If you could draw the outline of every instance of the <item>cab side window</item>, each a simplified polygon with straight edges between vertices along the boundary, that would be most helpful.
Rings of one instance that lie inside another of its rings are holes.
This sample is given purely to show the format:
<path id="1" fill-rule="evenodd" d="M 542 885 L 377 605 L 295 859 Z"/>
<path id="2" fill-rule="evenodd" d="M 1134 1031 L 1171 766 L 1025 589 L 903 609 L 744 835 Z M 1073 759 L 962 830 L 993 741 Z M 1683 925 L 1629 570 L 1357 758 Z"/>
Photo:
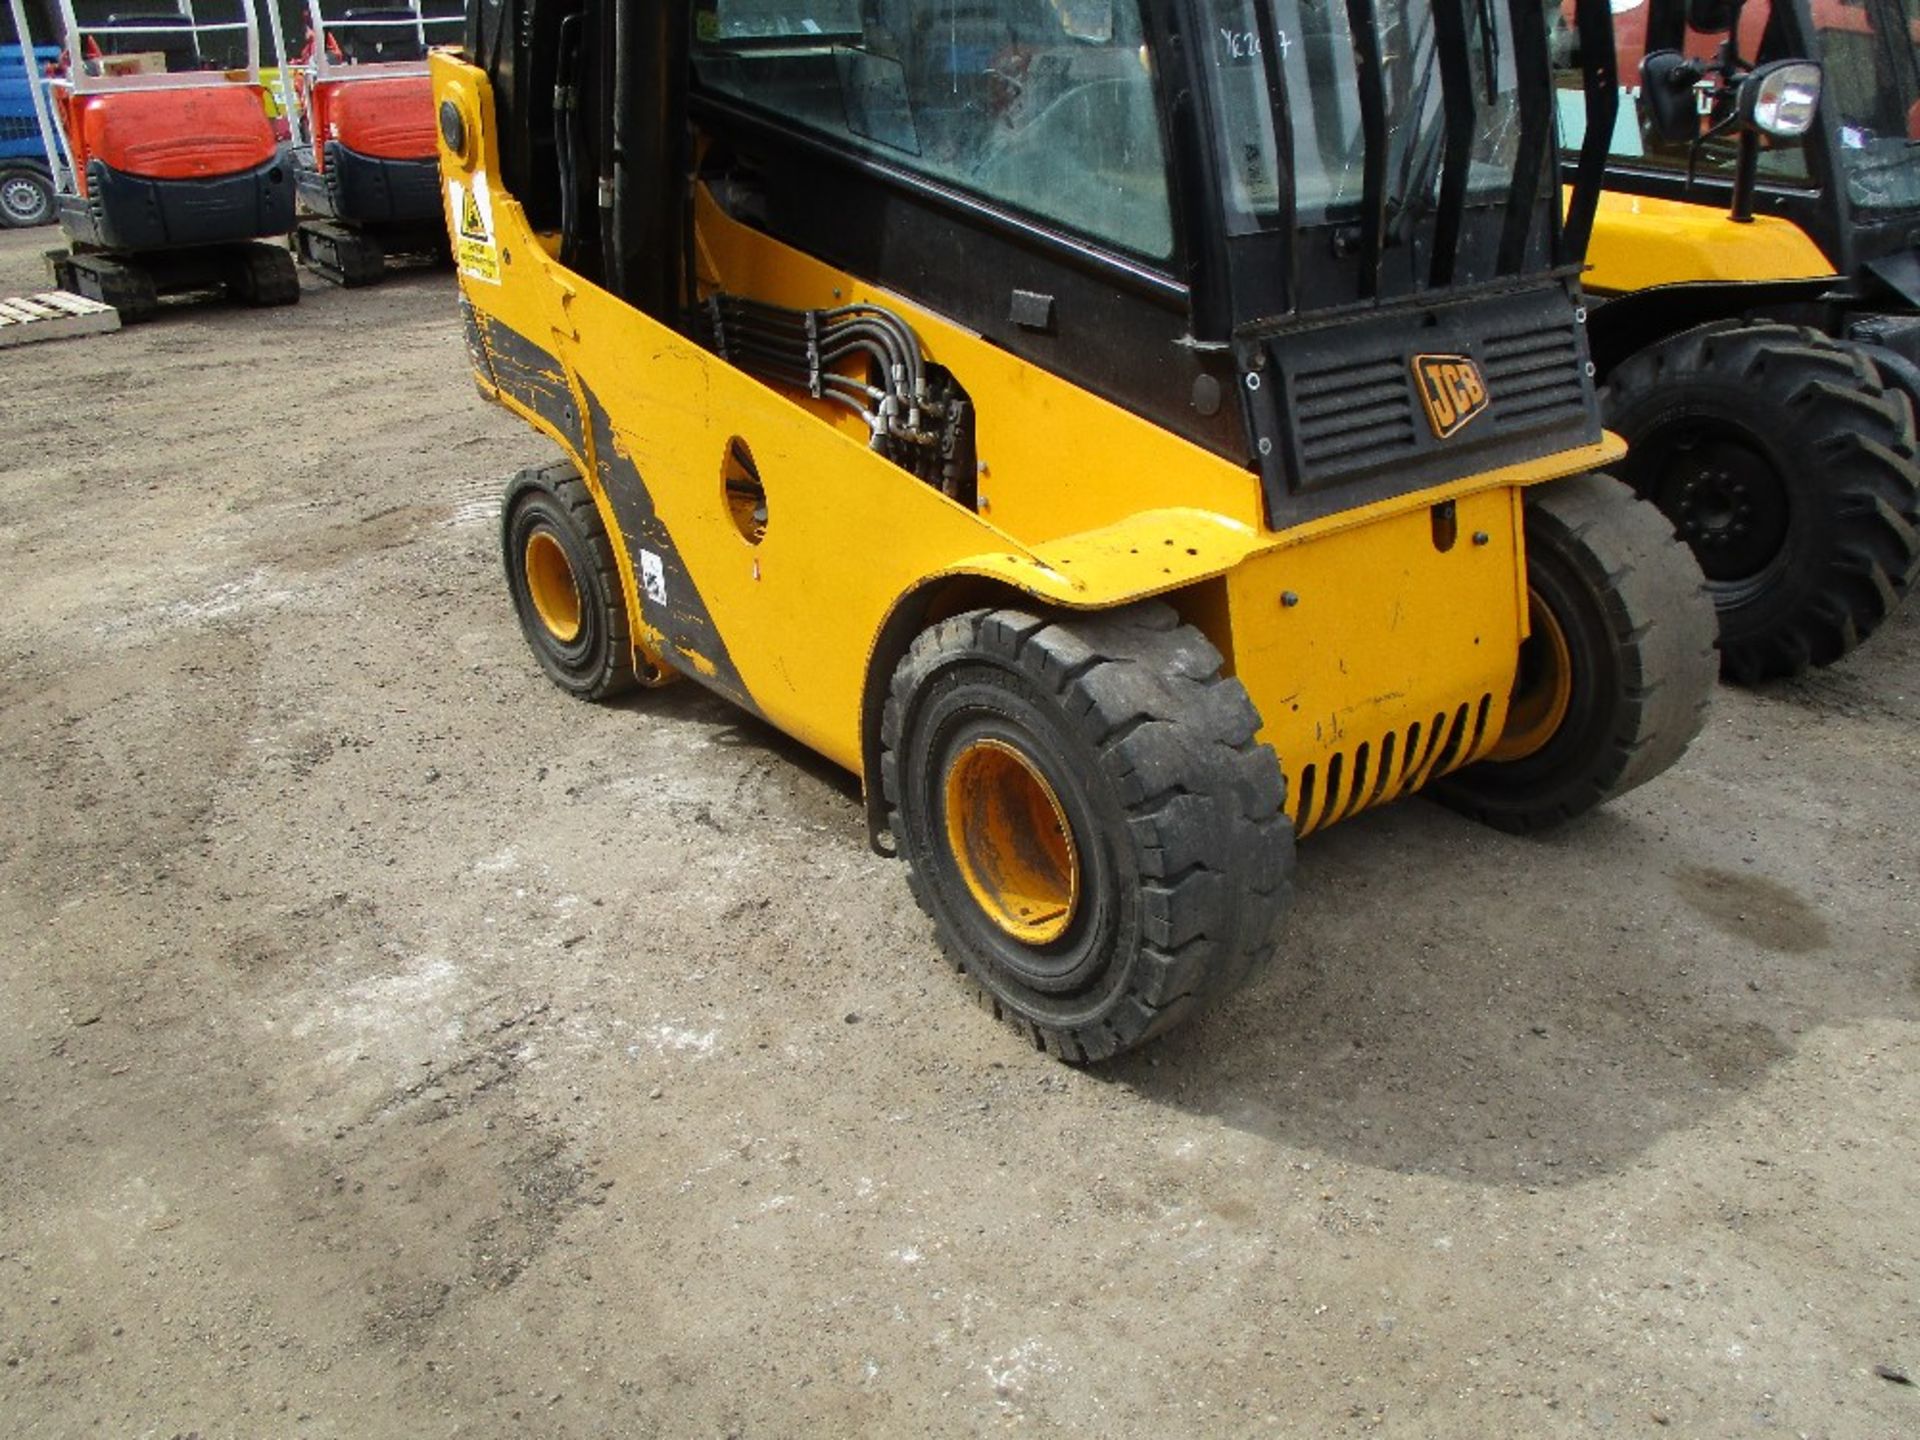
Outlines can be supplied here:
<path id="1" fill-rule="evenodd" d="M 701 86 L 793 122 L 818 136 L 1135 256 L 1164 261 L 1172 251 L 1172 226 L 1155 85 L 1136 0 L 703 0 L 696 8 L 695 68 Z"/>

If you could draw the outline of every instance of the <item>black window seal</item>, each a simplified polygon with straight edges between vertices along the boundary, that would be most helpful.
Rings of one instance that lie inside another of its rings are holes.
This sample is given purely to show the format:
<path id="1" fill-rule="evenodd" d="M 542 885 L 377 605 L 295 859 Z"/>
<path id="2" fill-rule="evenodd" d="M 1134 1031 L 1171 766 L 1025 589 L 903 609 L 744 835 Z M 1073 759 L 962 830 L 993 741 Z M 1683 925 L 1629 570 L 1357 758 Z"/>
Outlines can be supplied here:
<path id="1" fill-rule="evenodd" d="M 1551 64 L 1517 65 L 1521 132 L 1509 196 L 1509 206 L 1496 258 L 1496 274 L 1517 274 L 1523 265 L 1543 179 L 1550 174 L 1549 154 L 1556 140 L 1555 89 Z M 1535 0 L 1511 0 L 1509 12 L 1516 55 L 1548 56 L 1546 8 Z M 1559 215 L 1556 195 L 1549 221 L 1549 234 L 1558 234 Z"/>
<path id="2" fill-rule="evenodd" d="M 1388 162 L 1384 76 L 1380 39 L 1372 0 L 1346 0 L 1355 56 L 1365 154 L 1364 158 L 1360 264 L 1360 294 L 1364 300 L 1379 297 L 1385 245 L 1386 174 Z"/>

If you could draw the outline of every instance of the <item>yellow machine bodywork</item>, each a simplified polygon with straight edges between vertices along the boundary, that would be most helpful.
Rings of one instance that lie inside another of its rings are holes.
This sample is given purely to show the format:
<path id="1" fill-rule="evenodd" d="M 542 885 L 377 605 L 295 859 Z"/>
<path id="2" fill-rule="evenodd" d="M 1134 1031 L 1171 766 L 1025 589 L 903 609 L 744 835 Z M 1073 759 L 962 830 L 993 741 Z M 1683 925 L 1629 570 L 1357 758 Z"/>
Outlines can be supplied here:
<path id="1" fill-rule="evenodd" d="M 1827 277 L 1836 273 L 1817 245 L 1793 223 L 1775 216 L 1756 216 L 1749 222 L 1734 222 L 1726 208 L 1606 191 L 1600 197 L 1587 256 L 1589 267 L 1582 281 L 1588 289 L 1601 294 L 1620 294 L 1673 283 L 1709 281 L 1753 282 Z"/>
<path id="2" fill-rule="evenodd" d="M 492 96 L 484 73 L 447 54 L 432 57 L 435 102 L 452 101 L 464 122 L 464 153 L 441 150 L 447 205 L 480 389 L 552 437 L 580 467 L 612 539 L 642 670 L 691 674 L 864 778 L 875 705 L 907 640 L 894 617 L 927 623 L 962 609 L 1017 600 L 1068 610 L 1097 610 L 1162 596 L 1207 635 L 1248 690 L 1290 780 L 1288 806 L 1303 833 L 1404 793 L 1486 753 L 1499 737 L 1527 618 L 1522 487 L 1604 466 L 1624 452 L 1615 438 L 1275 532 L 1265 529 L 1257 476 L 998 348 L 905 298 L 868 285 L 731 220 L 702 195 L 695 214 L 700 284 L 796 308 L 882 303 L 912 324 L 929 359 L 953 372 L 974 402 L 980 477 L 977 514 L 868 450 L 864 426 L 801 393 L 773 389 L 561 266 L 513 198 L 497 189 Z M 764 534 L 744 534 L 728 504 L 724 480 L 743 445 L 765 492 Z M 1434 508 L 1454 501 L 1449 527 Z"/>

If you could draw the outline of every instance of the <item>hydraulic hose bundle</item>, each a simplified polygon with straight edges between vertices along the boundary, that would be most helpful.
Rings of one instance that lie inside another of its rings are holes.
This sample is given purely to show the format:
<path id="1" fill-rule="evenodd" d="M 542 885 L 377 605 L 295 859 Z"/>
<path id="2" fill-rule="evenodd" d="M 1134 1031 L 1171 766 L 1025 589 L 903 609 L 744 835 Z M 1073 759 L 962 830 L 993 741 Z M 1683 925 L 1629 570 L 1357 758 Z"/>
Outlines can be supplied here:
<path id="1" fill-rule="evenodd" d="M 974 472 L 969 403 L 943 369 L 928 365 L 914 331 L 897 315 L 879 306 L 857 304 L 822 310 L 795 310 L 717 291 L 703 305 L 707 344 L 724 359 L 763 380 L 847 406 L 861 415 L 870 432 L 869 447 L 956 499 L 972 503 Z"/>

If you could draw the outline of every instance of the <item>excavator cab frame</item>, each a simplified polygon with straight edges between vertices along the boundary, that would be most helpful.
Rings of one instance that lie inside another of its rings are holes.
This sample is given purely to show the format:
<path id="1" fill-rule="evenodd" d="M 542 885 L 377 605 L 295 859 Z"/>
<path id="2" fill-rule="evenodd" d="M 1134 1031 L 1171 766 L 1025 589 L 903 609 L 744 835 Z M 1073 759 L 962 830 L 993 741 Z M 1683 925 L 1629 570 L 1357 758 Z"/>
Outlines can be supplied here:
<path id="1" fill-rule="evenodd" d="M 350 288 L 378 283 L 386 275 L 389 257 L 410 256 L 444 263 L 445 249 L 428 58 L 431 45 L 458 41 L 466 23 L 464 9 L 414 0 L 305 0 L 306 33 L 300 50 L 285 63 L 294 88 L 293 161 L 302 216 L 294 235 L 299 258 L 323 277 Z"/>
<path id="2" fill-rule="evenodd" d="M 73 0 L 56 0 L 63 54 L 35 94 L 56 185 L 59 222 L 72 248 L 48 256 L 55 284 L 114 305 L 129 322 L 152 317 L 162 294 L 221 290 L 251 305 L 279 305 L 298 300 L 298 285 L 289 260 L 272 247 L 250 243 L 291 229 L 294 190 L 284 151 L 266 114 L 258 23 L 248 0 L 200 0 L 204 15 L 188 0 L 182 10 L 161 1 L 127 10 L 93 6 L 82 16 Z M 15 5 L 15 22 L 26 32 L 24 9 Z"/>

